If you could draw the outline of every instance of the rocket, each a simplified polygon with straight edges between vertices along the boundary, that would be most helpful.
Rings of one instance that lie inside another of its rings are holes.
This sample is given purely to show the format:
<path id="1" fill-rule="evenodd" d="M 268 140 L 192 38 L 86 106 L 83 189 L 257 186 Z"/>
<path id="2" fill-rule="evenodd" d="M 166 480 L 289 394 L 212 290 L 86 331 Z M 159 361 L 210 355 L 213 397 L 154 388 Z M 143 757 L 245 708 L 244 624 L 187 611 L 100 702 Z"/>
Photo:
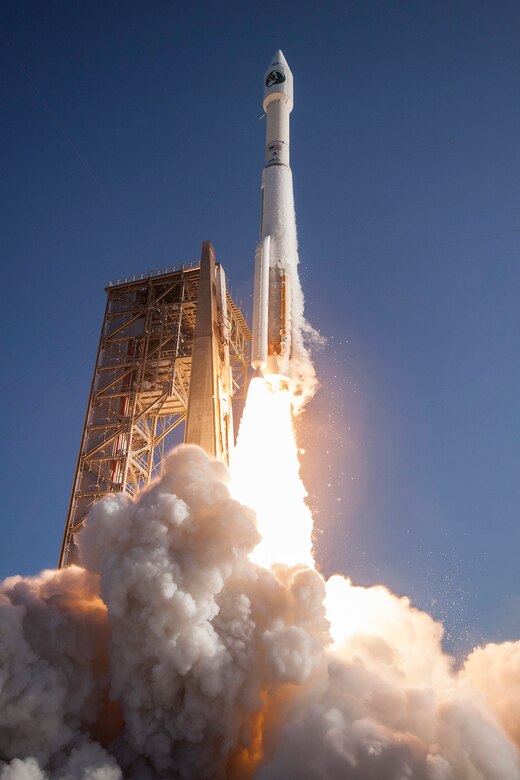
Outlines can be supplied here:
<path id="1" fill-rule="evenodd" d="M 277 50 L 266 72 L 264 80 L 263 106 L 266 117 L 266 133 L 265 164 L 262 176 L 260 236 L 255 255 L 253 308 L 252 349 L 251 363 L 257 374 L 270 378 L 287 379 L 291 350 L 291 276 L 295 269 L 297 253 L 292 176 L 289 152 L 289 117 L 293 107 L 293 75 L 281 50 Z"/>

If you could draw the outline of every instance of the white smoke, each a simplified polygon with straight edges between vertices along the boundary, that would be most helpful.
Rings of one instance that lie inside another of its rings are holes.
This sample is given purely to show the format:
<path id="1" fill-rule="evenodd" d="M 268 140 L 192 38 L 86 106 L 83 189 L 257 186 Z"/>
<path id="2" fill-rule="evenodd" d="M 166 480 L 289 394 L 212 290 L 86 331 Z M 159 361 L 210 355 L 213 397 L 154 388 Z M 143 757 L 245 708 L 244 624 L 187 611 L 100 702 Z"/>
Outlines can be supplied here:
<path id="1" fill-rule="evenodd" d="M 258 539 L 253 512 L 229 497 L 227 470 L 194 447 L 180 447 L 168 458 L 163 478 L 132 502 L 120 494 L 95 505 L 79 540 L 84 567 L 5 581 L 0 590 L 0 780 L 114 780 L 118 778 L 204 780 L 231 778 L 322 780 L 519 780 L 520 671 L 520 644 L 489 645 L 472 653 L 458 674 L 441 648 L 442 626 L 383 588 L 357 588 L 339 577 L 325 583 L 315 570 L 305 567 L 262 569 L 247 558 Z"/>
<path id="2" fill-rule="evenodd" d="M 108 626 L 106 610 L 98 595 L 99 584 L 97 576 L 78 568 L 59 571 L 47 571 L 35 578 L 11 577 L 0 586 L 0 757 L 12 762 L 0 771 L 1 780 L 47 777 L 40 771 L 39 766 L 52 766 L 53 777 L 63 780 L 83 777 L 82 766 L 89 771 L 88 777 L 104 780 L 112 780 L 121 776 L 114 760 L 97 744 L 91 742 L 89 733 L 96 723 L 103 706 L 103 699 L 109 683 L 107 644 Z M 91 774 L 97 764 L 99 774 Z"/>
<path id="3" fill-rule="evenodd" d="M 520 641 L 498 644 L 492 643 L 474 650 L 469 656 L 465 663 L 460 677 L 481 694 L 489 708 L 501 722 L 504 728 L 516 744 L 520 744 Z"/>
<path id="4" fill-rule="evenodd" d="M 259 780 L 278 780 L 289 775 L 304 779 L 313 778 L 352 780 L 482 780 L 512 780 L 520 777 L 519 751 L 479 695 L 478 686 L 470 687 L 452 669 L 452 661 L 441 650 L 442 628 L 426 614 L 414 609 L 407 599 L 398 598 L 383 588 L 355 588 L 346 580 L 334 579 L 328 583 L 328 615 L 333 626 L 344 625 L 321 670 L 321 679 L 315 680 L 312 688 L 298 693 L 286 717 L 272 759 L 256 773 Z"/>

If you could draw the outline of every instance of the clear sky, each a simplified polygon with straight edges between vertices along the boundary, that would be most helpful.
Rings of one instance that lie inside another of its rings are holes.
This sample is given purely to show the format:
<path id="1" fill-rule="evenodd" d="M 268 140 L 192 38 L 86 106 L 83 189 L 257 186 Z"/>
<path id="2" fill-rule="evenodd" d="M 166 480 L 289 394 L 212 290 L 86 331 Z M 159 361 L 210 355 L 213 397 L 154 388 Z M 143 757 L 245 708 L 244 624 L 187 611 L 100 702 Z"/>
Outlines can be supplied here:
<path id="1" fill-rule="evenodd" d="M 56 564 L 71 486 L 109 279 L 198 258 L 202 239 L 212 240 L 237 299 L 249 310 L 263 162 L 262 77 L 275 49 L 283 49 L 295 76 L 291 143 L 302 270 L 308 317 L 329 341 L 317 358 L 323 387 L 303 421 L 304 473 L 318 525 L 317 555 L 324 572 L 341 571 L 360 584 L 384 583 L 446 621 L 449 647 L 457 651 L 487 639 L 517 638 L 520 633 L 519 317 L 520 7 L 517 2 L 249 2 L 3 1 L 0 13 L 1 174 L 2 368 L 0 576 L 31 573 Z"/>

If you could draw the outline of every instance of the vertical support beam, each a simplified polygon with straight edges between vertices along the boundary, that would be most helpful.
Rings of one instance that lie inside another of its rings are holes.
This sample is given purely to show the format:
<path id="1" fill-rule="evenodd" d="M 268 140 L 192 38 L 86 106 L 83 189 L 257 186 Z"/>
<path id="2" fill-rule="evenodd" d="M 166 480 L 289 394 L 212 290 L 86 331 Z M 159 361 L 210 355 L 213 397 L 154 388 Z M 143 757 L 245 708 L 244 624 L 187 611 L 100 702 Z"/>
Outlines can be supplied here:
<path id="1" fill-rule="evenodd" d="M 228 465 L 234 446 L 233 413 L 232 408 L 232 399 L 233 391 L 232 374 L 230 362 L 230 354 L 231 332 L 227 303 L 227 291 L 225 274 L 222 265 L 218 264 L 216 268 L 215 280 L 216 284 L 218 331 L 219 337 L 218 395 L 219 403 L 219 429 L 225 461 Z"/>
<path id="2" fill-rule="evenodd" d="M 220 432 L 219 376 L 220 362 L 219 350 L 220 342 L 216 281 L 215 252 L 210 242 L 204 241 L 202 247 L 195 329 L 193 345 L 188 407 L 185 437 L 185 443 L 200 445 L 209 456 L 228 462 L 228 457 Z"/>

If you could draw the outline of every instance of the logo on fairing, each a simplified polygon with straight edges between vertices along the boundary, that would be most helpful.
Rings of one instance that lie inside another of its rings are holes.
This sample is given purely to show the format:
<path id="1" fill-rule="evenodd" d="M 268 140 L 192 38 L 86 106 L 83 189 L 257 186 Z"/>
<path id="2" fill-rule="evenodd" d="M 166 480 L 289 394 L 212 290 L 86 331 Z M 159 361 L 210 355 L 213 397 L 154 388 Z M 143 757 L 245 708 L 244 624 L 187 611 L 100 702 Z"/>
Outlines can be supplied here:
<path id="1" fill-rule="evenodd" d="M 277 84 L 283 83 L 286 79 L 285 75 L 281 71 L 273 70 L 267 75 L 265 85 L 266 83 L 266 87 L 271 87 Z"/>

